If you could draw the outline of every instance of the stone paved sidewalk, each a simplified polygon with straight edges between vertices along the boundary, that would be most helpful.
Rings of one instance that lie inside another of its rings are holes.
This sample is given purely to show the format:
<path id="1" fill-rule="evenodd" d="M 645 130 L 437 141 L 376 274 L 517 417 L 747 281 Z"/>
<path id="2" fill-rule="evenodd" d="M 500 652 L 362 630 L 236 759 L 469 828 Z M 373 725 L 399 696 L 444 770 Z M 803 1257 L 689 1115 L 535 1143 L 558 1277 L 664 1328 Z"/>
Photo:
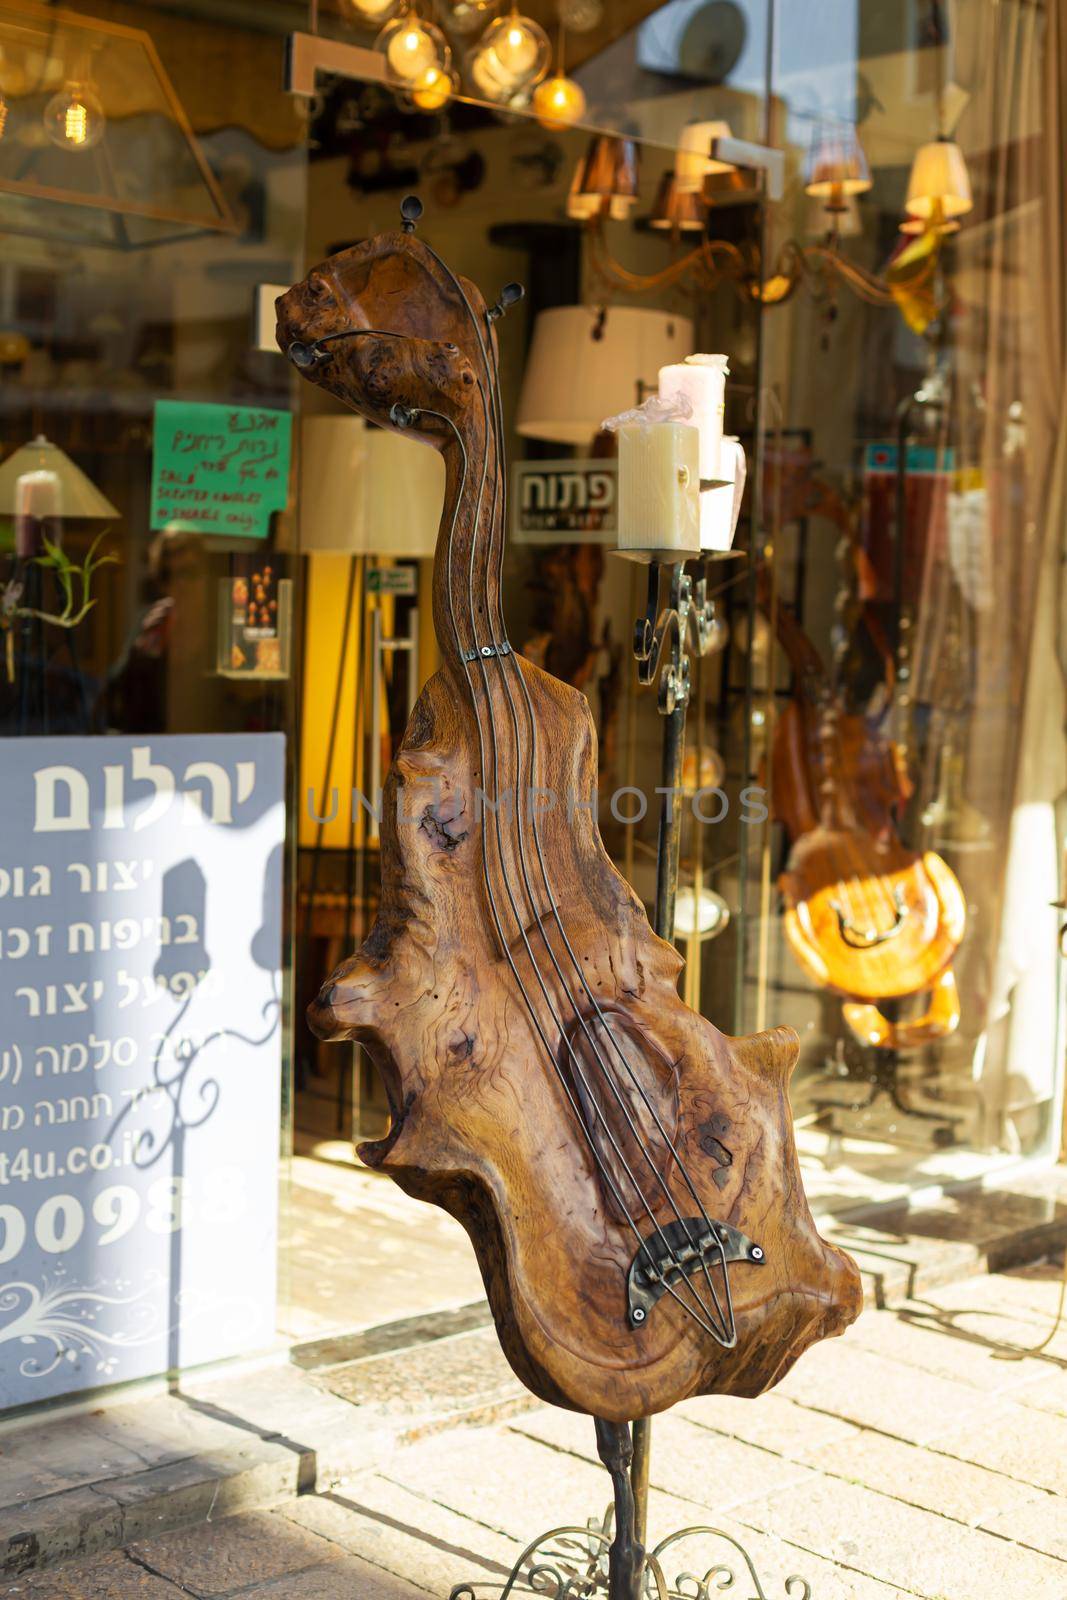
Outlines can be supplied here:
<path id="1" fill-rule="evenodd" d="M 746 1546 L 771 1600 L 794 1572 L 809 1578 L 814 1600 L 885 1600 L 901 1594 L 931 1600 L 1067 1600 L 1067 1328 L 1040 1354 L 1018 1355 L 1043 1340 L 1054 1317 L 1062 1268 L 1056 1262 L 951 1284 L 865 1315 L 845 1337 L 811 1351 L 775 1391 L 755 1402 L 710 1398 L 688 1403 L 655 1423 L 650 1518 L 653 1541 L 674 1528 L 708 1520 Z M 604 1507 L 607 1479 L 595 1459 L 590 1421 L 540 1407 L 485 1428 L 453 1428 L 368 1461 L 327 1492 L 308 1493 L 280 1507 L 130 1542 L 120 1551 L 0 1583 L 0 1600 L 179 1600 L 246 1596 L 256 1600 L 414 1600 L 428 1594 L 444 1598 L 461 1579 L 477 1579 L 479 1596 L 495 1597 L 523 1542 L 554 1524 L 581 1522 Z M 747 1600 L 754 1591 L 740 1573 L 732 1592 Z"/>

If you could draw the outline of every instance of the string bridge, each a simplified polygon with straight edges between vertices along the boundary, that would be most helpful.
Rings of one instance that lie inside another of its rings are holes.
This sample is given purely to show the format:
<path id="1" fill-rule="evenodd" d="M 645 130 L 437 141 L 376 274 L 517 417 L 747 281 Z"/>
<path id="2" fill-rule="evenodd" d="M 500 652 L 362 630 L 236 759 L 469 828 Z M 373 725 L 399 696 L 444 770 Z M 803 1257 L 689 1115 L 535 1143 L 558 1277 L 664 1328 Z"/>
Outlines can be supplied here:
<path id="1" fill-rule="evenodd" d="M 505 657 L 513 652 L 509 640 L 498 642 L 489 643 L 469 649 L 463 651 L 463 660 L 467 663 L 472 663 L 480 658 L 489 659 L 495 657 Z"/>
<path id="2" fill-rule="evenodd" d="M 837 916 L 840 936 L 845 944 L 854 949 L 861 950 L 872 949 L 893 939 L 901 930 L 908 918 L 908 903 L 901 887 L 897 884 L 892 890 L 895 913 L 894 925 L 884 931 L 874 928 L 862 929 L 853 920 L 837 900 L 832 901 L 831 905 Z"/>
<path id="3" fill-rule="evenodd" d="M 725 1276 L 729 1262 L 762 1265 L 766 1257 L 762 1247 L 731 1226 L 694 1217 L 663 1225 L 641 1245 L 631 1265 L 627 1281 L 629 1325 L 633 1328 L 641 1327 L 661 1297 L 671 1291 L 685 1299 L 686 1292 L 683 1278 L 698 1293 L 693 1277 L 699 1273 L 702 1278 L 716 1268 Z M 727 1317 L 716 1316 L 710 1305 L 700 1302 L 712 1325 L 709 1329 L 722 1344 L 731 1347 L 736 1337 L 731 1310 Z"/>

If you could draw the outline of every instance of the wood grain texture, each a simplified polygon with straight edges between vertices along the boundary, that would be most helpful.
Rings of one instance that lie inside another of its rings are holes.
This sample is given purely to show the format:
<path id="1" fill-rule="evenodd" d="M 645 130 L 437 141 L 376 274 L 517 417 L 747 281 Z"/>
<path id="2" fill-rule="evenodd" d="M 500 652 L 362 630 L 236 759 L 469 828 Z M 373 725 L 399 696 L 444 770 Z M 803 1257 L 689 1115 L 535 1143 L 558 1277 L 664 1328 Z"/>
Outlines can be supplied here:
<path id="1" fill-rule="evenodd" d="M 502 1345 L 517 1374 L 542 1399 L 618 1422 L 652 1414 L 695 1392 L 757 1394 L 778 1380 L 813 1340 L 842 1330 L 860 1310 L 860 1283 L 852 1261 L 819 1238 L 801 1187 L 786 1090 L 799 1045 L 791 1029 L 730 1040 L 678 998 L 679 955 L 652 933 L 643 909 L 604 851 L 592 809 L 596 791 L 596 738 L 584 696 L 518 656 L 466 663 L 463 653 L 497 632 L 503 527 L 502 469 L 484 401 L 489 379 L 477 337 L 485 302 L 465 283 L 474 320 L 439 263 L 415 237 L 396 233 L 375 238 L 324 263 L 278 302 L 280 347 L 356 326 L 401 332 L 404 340 L 369 337 L 335 343 L 311 376 L 371 420 L 388 426 L 395 401 L 444 413 L 458 429 L 422 415 L 411 430 L 444 453 L 448 486 L 435 567 L 434 613 L 444 666 L 422 692 L 386 785 L 383 807 L 381 913 L 368 941 L 326 981 L 308 1019 L 320 1036 L 363 1042 L 386 1082 L 394 1120 L 388 1137 L 359 1151 L 411 1194 L 445 1207 L 465 1225 L 477 1254 Z M 684 1216 L 697 1209 L 681 1178 L 684 1166 L 711 1218 L 734 1225 L 764 1248 L 766 1261 L 731 1266 L 737 1347 L 725 1350 L 667 1297 L 639 1329 L 626 1321 L 626 1275 L 637 1248 L 618 1201 L 638 1212 L 636 1186 L 650 1209 L 643 1235 L 675 1214 L 640 1161 L 643 1144 Z M 619 1064 L 613 1091 L 596 1077 L 597 1054 Z M 597 1165 L 597 1151 L 620 1182 L 614 1196 Z M 527 803 L 536 787 L 536 835 Z"/>

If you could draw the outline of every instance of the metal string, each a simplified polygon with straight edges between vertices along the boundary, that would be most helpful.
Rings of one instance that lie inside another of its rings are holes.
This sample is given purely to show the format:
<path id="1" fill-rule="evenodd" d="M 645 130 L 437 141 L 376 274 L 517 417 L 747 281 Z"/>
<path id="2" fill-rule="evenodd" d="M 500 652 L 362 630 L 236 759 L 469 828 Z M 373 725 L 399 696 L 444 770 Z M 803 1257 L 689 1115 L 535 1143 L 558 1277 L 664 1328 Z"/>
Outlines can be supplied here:
<path id="1" fill-rule="evenodd" d="M 571 944 L 552 891 L 542 847 L 536 813 L 532 813 L 531 824 L 537 856 L 550 909 L 582 988 L 619 1060 L 654 1121 L 718 1250 L 724 1280 L 727 1308 L 724 1312 L 709 1272 L 703 1249 L 691 1234 L 688 1219 L 683 1218 L 673 1196 L 647 1149 L 641 1148 L 699 1260 L 716 1311 L 732 1344 L 736 1342 L 732 1295 L 722 1242 L 687 1169 L 642 1082 L 612 1033 L 597 997 L 593 993 Z M 537 782 L 537 738 L 536 719 L 527 683 L 518 662 L 513 660 L 511 671 L 517 676 L 525 702 L 530 740 L 530 761 L 531 783 Z M 568 992 L 573 1011 L 597 1057 L 604 1075 L 635 1136 L 636 1130 L 611 1075 L 588 1028 L 584 1015 Z M 499 461 L 503 451 L 503 421 L 499 398 L 498 368 L 494 351 L 491 380 L 494 403 L 494 423 Z M 507 500 L 505 476 L 498 471 L 501 517 L 501 540 L 505 537 Z M 518 747 L 520 743 L 517 716 L 505 665 L 502 674 Z M 542 926 L 542 936 L 560 981 L 567 993 L 566 981 Z M 533 904 L 520 827 L 519 846 L 524 878 Z M 497 604 L 500 633 L 505 636 L 502 603 L 498 585 Z M 496 524 L 491 525 L 490 564 Z"/>
<path id="2" fill-rule="evenodd" d="M 614 1178 L 600 1154 L 561 1067 L 552 1048 L 504 938 L 491 881 L 485 825 L 481 827 L 483 866 L 492 917 L 501 947 L 546 1052 L 589 1145 L 590 1152 L 643 1254 L 646 1242 L 622 1198 Z M 419 407 L 419 415 L 437 417 L 451 429 L 461 452 L 462 470 L 459 492 L 449 531 L 446 572 L 449 611 L 460 660 L 463 656 L 462 640 L 456 618 L 452 590 L 452 541 L 465 489 L 469 466 L 468 453 L 460 431 L 452 419 L 445 414 Z M 684 1265 L 670 1243 L 635 1180 L 609 1128 L 605 1122 L 605 1131 L 634 1189 L 643 1204 L 669 1258 L 678 1269 L 684 1286 L 691 1288 L 684 1271 Z M 553 1007 L 539 969 L 519 919 L 503 867 L 503 856 L 501 851 L 502 876 L 530 959 L 550 1013 L 569 1049 L 578 1075 L 589 1094 L 588 1086 Z M 464 670 L 475 711 L 483 785 L 486 773 L 485 754 L 480 713 L 469 664 L 464 661 Z M 721 1342 L 720 1335 L 683 1301 L 665 1277 L 661 1278 L 664 1289 L 710 1336 Z M 487 453 L 479 493 L 479 511 L 488 469 Z M 488 702 L 491 717 L 491 693 L 486 679 Z M 478 535 L 476 515 L 474 538 Z M 697 1298 L 702 1310 L 708 1310 Z M 496 814 L 499 831 L 499 810 Z"/>
<path id="3" fill-rule="evenodd" d="M 722 1323 L 723 1336 L 709 1330 L 718 1339 L 729 1347 L 736 1343 L 736 1330 L 734 1320 L 731 1289 L 723 1245 L 720 1236 L 706 1211 L 683 1162 L 675 1149 L 641 1083 L 608 1027 L 603 1013 L 589 989 L 571 946 L 557 908 L 548 878 L 535 816 L 532 824 L 543 877 L 551 908 L 573 963 L 603 1026 L 626 1070 L 652 1114 L 700 1211 L 714 1244 L 717 1248 L 724 1280 L 728 1311 L 724 1312 L 709 1272 L 703 1249 L 690 1233 L 688 1222 L 682 1215 L 671 1191 L 666 1183 L 631 1116 L 616 1083 L 601 1054 L 598 1043 L 590 1034 L 585 1018 L 568 989 L 561 969 L 549 942 L 541 920 L 527 870 L 522 833 L 522 816 L 517 819 L 516 832 L 522 869 L 533 918 L 537 923 L 545 945 L 567 1000 L 592 1049 L 604 1080 L 611 1091 L 639 1148 L 668 1201 L 691 1247 L 696 1253 L 715 1308 L 714 1312 L 704 1305 L 686 1275 L 679 1259 L 667 1242 L 658 1222 L 621 1152 L 601 1111 L 594 1099 L 592 1102 L 607 1135 L 645 1209 L 648 1213 L 662 1242 L 681 1273 L 683 1283 L 701 1308 L 710 1316 L 717 1315 Z M 433 257 L 454 286 L 465 308 L 480 350 L 486 382 L 494 397 L 494 438 L 497 456 L 497 469 L 494 481 L 494 517 L 499 487 L 502 507 L 506 507 L 506 491 L 500 466 L 503 459 L 503 432 L 495 351 L 491 365 L 479 321 L 460 281 L 452 271 L 430 247 L 426 246 L 428 253 Z M 588 1084 L 578 1065 L 572 1046 L 565 1036 L 560 1018 L 556 1014 L 548 995 L 537 963 L 530 948 L 521 919 L 518 914 L 505 870 L 500 832 L 495 719 L 487 666 L 479 651 L 477 658 L 481 667 L 487 702 L 493 746 L 497 804 L 495 811 L 496 830 L 502 875 L 519 931 L 548 1005 L 588 1096 Z M 474 646 L 477 651 L 477 629 L 473 599 L 473 581 L 474 561 L 488 461 L 488 451 L 483 471 L 475 517 L 468 574 L 468 597 Z M 514 670 L 518 672 L 525 698 L 533 743 L 531 751 L 531 776 L 536 778 L 536 729 L 532 705 L 521 670 L 516 662 Z M 505 671 L 501 678 L 509 701 L 516 743 L 517 765 L 521 760 L 522 750 L 517 718 Z M 483 409 L 483 425 L 487 444 L 489 435 L 486 393 L 479 383 Z M 503 619 L 498 586 L 497 597 L 501 636 L 504 637 Z M 491 561 L 495 527 L 491 518 L 489 560 Z M 449 583 L 451 571 L 451 545 L 449 551 Z M 488 886 L 488 862 L 486 857 L 485 869 Z M 475 699 L 475 710 L 478 717 L 477 703 Z M 470 687 L 470 674 L 468 670 L 467 676 Z M 488 343 L 492 347 L 491 335 Z M 486 590 L 488 600 L 488 580 Z M 479 718 L 479 738 L 481 733 Z"/>
<path id="4" fill-rule="evenodd" d="M 488 665 L 480 653 L 474 599 L 473 579 L 488 462 L 488 447 L 473 528 L 468 569 L 468 605 L 473 633 L 472 643 L 481 671 L 486 700 L 495 797 L 494 820 L 502 880 L 522 940 L 550 1014 L 585 1092 L 620 1164 L 666 1250 L 681 1270 L 682 1263 L 670 1244 L 597 1102 L 591 1095 L 587 1079 L 548 990 L 542 971 L 533 951 L 506 871 L 499 810 L 499 741 Z M 520 813 L 516 823 L 520 862 L 530 908 L 565 995 L 600 1064 L 602 1074 L 617 1103 L 640 1150 L 660 1186 L 692 1248 L 700 1255 L 699 1248 L 635 1123 L 583 1017 L 567 989 L 566 980 L 546 935 L 536 904 L 526 864 Z M 506 678 L 502 680 L 511 706 L 516 745 L 516 779 L 522 762 L 522 746 L 517 717 Z M 702 1304 L 683 1271 L 683 1282 L 708 1316 L 718 1315 L 726 1328 L 724 1316 L 713 1287 L 711 1291 L 715 1312 Z M 485 388 L 478 382 L 483 411 L 483 429 L 488 446 L 489 436 L 489 410 Z M 498 474 L 494 481 L 494 511 Z"/>

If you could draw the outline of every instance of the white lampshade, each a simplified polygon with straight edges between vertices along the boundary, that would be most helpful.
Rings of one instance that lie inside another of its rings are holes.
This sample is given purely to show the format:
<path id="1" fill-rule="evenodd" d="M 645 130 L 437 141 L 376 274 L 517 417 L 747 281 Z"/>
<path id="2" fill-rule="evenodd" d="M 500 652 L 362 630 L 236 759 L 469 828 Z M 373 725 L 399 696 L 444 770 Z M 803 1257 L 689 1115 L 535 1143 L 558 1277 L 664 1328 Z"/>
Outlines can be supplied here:
<path id="1" fill-rule="evenodd" d="M 602 311 L 590 306 L 566 306 L 544 310 L 537 315 L 517 410 L 516 428 L 519 435 L 570 445 L 587 446 L 606 418 L 633 407 L 658 388 L 659 367 L 682 361 L 693 348 L 693 325 L 689 319 L 658 310 L 619 306 Z"/>
<path id="2" fill-rule="evenodd" d="M 307 416 L 301 429 L 300 518 L 301 548 L 306 551 L 330 551 L 418 558 L 433 556 L 445 495 L 445 467 L 439 453 L 428 446 L 386 430 L 371 427 L 360 417 L 352 414 Z"/>
<path id="3" fill-rule="evenodd" d="M 847 124 L 816 128 L 805 171 L 805 190 L 808 195 L 828 203 L 835 209 L 841 208 L 845 199 L 868 191 L 873 187 L 870 168 L 854 125 Z"/>
<path id="4" fill-rule="evenodd" d="M 32 442 L 17 449 L 0 467 L 0 515 L 12 516 L 19 515 L 47 516 L 67 519 L 116 520 L 121 514 L 66 454 L 42 435 L 38 435 Z"/>
<path id="5" fill-rule="evenodd" d="M 675 160 L 675 180 L 678 191 L 684 193 L 700 192 L 705 178 L 712 174 L 734 171 L 734 164 L 713 159 L 710 153 L 714 139 L 731 137 L 730 125 L 724 121 L 691 122 L 682 129 Z"/>
<path id="6" fill-rule="evenodd" d="M 959 145 L 946 138 L 939 138 L 920 147 L 913 160 L 905 207 L 910 216 L 926 219 L 933 217 L 951 219 L 965 214 L 973 208 L 973 198 L 966 163 Z"/>

